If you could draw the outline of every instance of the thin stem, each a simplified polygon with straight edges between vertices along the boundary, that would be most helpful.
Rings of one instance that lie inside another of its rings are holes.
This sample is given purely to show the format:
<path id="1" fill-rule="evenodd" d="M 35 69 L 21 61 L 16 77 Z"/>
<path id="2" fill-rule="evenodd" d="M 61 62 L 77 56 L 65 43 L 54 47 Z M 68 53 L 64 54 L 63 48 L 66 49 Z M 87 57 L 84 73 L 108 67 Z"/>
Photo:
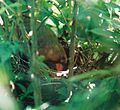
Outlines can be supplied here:
<path id="1" fill-rule="evenodd" d="M 37 38 L 36 29 L 36 25 L 34 24 L 36 24 L 35 9 L 36 6 L 34 5 L 36 5 L 35 0 L 32 0 L 32 4 L 31 13 L 32 17 L 31 15 L 31 30 L 33 31 L 32 40 L 32 67 L 31 67 L 33 71 L 34 69 L 33 67 L 37 66 L 36 65 L 37 59 L 35 58 L 37 58 L 36 54 L 37 48 Z M 34 99 L 35 107 L 38 108 L 42 102 L 41 93 L 41 89 L 40 82 L 36 77 L 33 79 L 34 96 Z M 34 72 L 35 76 L 36 76 L 37 73 L 34 71 L 32 72 Z"/>
<path id="2" fill-rule="evenodd" d="M 21 33 L 24 41 L 25 46 L 26 45 L 29 57 L 30 55 L 31 57 L 31 53 L 28 39 L 27 40 L 27 36 L 26 32 L 27 34 L 24 24 L 22 17 L 22 12 L 21 14 L 22 10 L 20 5 L 18 8 L 17 18 L 18 16 L 18 24 L 20 28 Z M 20 0 L 18 0 L 18 3 L 21 4 Z"/>
<path id="3" fill-rule="evenodd" d="M 72 30 L 71 35 L 70 33 L 71 40 L 69 54 L 70 57 L 69 62 L 69 77 L 73 76 L 73 71 L 74 73 L 73 69 L 74 65 L 74 57 L 75 43 L 75 38 L 76 28 L 76 24 L 77 10 L 77 4 L 76 0 L 74 0 L 74 4 L 73 13 L 73 17 Z"/>
<path id="4" fill-rule="evenodd" d="M 101 79 L 109 77 L 116 76 L 120 75 L 120 73 L 119 69 L 120 65 L 119 64 L 115 67 L 110 69 L 100 70 L 94 70 L 86 72 L 83 74 L 77 75 L 68 79 L 68 81 L 72 82 L 77 81 L 87 80 L 92 79 L 98 79 L 103 78 Z"/>

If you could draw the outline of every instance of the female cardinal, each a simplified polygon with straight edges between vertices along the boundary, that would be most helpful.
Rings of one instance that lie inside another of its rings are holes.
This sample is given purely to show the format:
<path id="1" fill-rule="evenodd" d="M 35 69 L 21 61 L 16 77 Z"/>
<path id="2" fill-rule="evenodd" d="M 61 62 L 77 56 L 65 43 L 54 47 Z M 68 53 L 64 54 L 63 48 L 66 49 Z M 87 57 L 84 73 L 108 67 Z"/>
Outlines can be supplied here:
<path id="1" fill-rule="evenodd" d="M 52 30 L 48 27 L 44 25 L 40 25 L 42 26 L 38 29 L 40 31 L 37 31 L 37 37 L 38 35 L 37 41 L 38 49 L 37 53 L 38 55 L 42 55 L 45 56 L 45 62 L 49 67 L 58 71 L 61 71 L 66 69 L 67 61 L 67 57 L 64 49 L 60 43 L 59 42 L 56 36 Z"/>
<path id="2" fill-rule="evenodd" d="M 67 62 L 67 58 L 66 53 L 63 47 L 59 42 L 57 37 L 53 31 L 48 27 L 44 24 L 42 24 L 36 21 L 36 27 L 38 27 L 36 31 L 37 31 L 37 45 L 38 49 L 37 50 L 37 55 L 41 55 L 45 56 L 45 63 L 51 68 L 56 70 L 61 71 L 66 69 Z M 24 21 L 26 29 L 29 33 L 30 30 L 30 18 L 24 17 Z"/>

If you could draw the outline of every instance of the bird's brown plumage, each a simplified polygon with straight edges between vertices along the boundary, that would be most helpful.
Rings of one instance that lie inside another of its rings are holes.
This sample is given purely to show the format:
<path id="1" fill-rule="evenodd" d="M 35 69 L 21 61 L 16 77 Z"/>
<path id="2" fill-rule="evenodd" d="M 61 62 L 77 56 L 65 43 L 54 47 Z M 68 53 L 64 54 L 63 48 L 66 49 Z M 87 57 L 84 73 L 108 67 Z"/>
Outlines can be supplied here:
<path id="1" fill-rule="evenodd" d="M 44 25 L 42 25 L 39 29 L 39 31 L 37 33 L 38 41 L 37 39 L 38 48 L 38 52 L 37 50 L 38 55 L 43 55 L 45 56 L 45 60 L 48 61 L 59 63 L 66 64 L 67 62 L 67 57 L 65 51 L 60 43 L 59 43 L 57 38 L 53 31 L 51 29 Z M 58 66 L 57 64 L 57 67 L 61 67 L 62 69 L 62 66 Z M 62 70 L 61 68 L 60 70 Z"/>

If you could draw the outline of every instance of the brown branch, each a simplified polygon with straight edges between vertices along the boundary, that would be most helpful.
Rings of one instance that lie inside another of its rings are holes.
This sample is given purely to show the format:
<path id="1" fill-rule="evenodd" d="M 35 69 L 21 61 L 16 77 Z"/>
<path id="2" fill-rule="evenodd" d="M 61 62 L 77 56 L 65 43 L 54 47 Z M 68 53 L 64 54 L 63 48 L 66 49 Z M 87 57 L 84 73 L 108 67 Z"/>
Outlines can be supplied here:
<path id="1" fill-rule="evenodd" d="M 73 21 L 72 26 L 72 30 L 70 35 L 71 39 L 70 47 L 69 54 L 70 58 L 69 59 L 69 77 L 73 76 L 73 71 L 74 73 L 73 69 L 74 65 L 74 57 L 75 43 L 75 37 L 76 29 L 76 25 L 77 11 L 77 4 L 76 0 L 74 0 L 73 14 L 73 19 L 72 23 Z"/>

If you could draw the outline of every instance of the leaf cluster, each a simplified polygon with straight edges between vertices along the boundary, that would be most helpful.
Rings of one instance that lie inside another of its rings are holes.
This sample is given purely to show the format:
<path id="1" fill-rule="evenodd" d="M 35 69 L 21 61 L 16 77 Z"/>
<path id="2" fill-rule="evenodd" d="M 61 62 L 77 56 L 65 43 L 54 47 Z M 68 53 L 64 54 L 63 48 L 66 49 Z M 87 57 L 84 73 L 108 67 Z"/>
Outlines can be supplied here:
<path id="1" fill-rule="evenodd" d="M 99 0 L 95 2 L 93 0 L 89 1 L 88 0 L 84 1 L 83 0 L 79 1 L 76 0 L 77 6 L 77 12 L 75 26 L 74 28 L 73 26 L 74 14 L 72 11 L 74 10 L 74 1 L 70 0 L 28 0 L 1 0 L 0 3 L 0 65 L 1 65 L 0 72 L 1 79 L 5 79 L 0 82 L 3 85 L 7 84 L 6 82 L 13 81 L 15 88 L 9 88 L 8 91 L 12 93 L 15 97 L 18 104 L 20 109 L 27 109 L 30 105 L 31 109 L 36 105 L 40 103 L 44 104 L 45 102 L 49 103 L 49 107 L 45 109 L 48 110 L 90 110 L 116 110 L 120 109 L 120 90 L 119 88 L 120 80 L 119 76 L 120 72 L 119 66 L 120 62 L 120 43 L 120 6 L 118 5 L 116 0 L 112 0 L 108 3 Z M 52 72 L 49 68 L 44 62 L 44 56 L 36 56 L 35 52 L 37 47 L 36 43 L 37 31 L 41 28 L 42 24 L 50 28 L 57 37 L 64 48 L 66 52 L 68 59 L 68 64 L 70 61 L 70 57 L 69 53 L 70 49 L 71 32 L 75 40 L 75 48 L 73 48 L 75 52 L 74 56 L 74 64 L 72 64 L 78 68 L 74 72 L 73 76 L 67 79 L 53 80 L 49 75 L 50 72 Z M 42 109 L 42 105 L 34 109 Z M 5 68 L 10 70 L 4 72 Z M 34 32 L 31 37 L 30 32 Z M 73 34 L 73 28 L 76 30 Z M 1 107 L 1 100 L 0 105 Z"/>

